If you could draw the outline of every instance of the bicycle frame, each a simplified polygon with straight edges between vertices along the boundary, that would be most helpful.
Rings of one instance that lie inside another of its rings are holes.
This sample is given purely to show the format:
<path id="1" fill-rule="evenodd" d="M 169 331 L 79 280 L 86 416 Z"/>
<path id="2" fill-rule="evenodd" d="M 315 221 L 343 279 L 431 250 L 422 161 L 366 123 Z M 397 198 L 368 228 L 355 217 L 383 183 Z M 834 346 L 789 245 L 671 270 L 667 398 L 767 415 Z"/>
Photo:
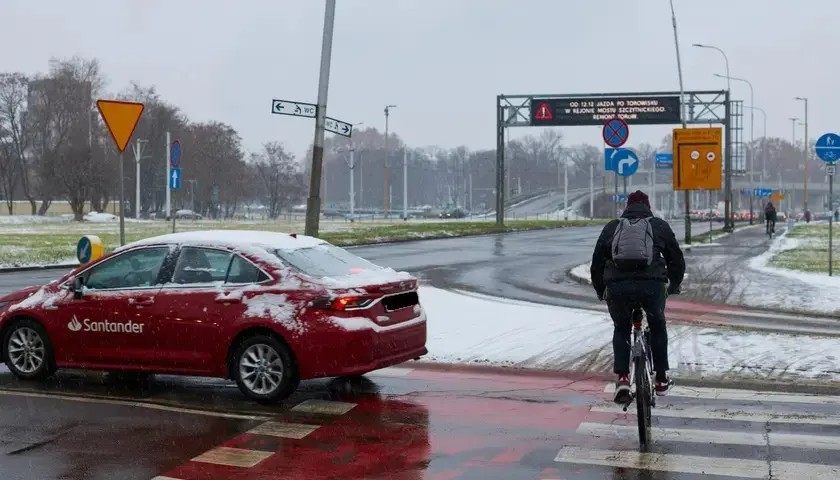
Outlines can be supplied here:
<path id="1" fill-rule="evenodd" d="M 649 327 L 642 325 L 645 318 L 643 310 L 637 306 L 633 311 L 633 343 L 631 347 L 631 368 L 630 372 L 631 400 L 622 408 L 626 412 L 631 404 L 636 400 L 639 426 L 640 444 L 644 450 L 651 442 L 651 407 L 655 407 L 657 397 L 654 393 L 652 352 L 649 346 Z M 637 378 L 639 371 L 643 372 L 644 378 Z"/>

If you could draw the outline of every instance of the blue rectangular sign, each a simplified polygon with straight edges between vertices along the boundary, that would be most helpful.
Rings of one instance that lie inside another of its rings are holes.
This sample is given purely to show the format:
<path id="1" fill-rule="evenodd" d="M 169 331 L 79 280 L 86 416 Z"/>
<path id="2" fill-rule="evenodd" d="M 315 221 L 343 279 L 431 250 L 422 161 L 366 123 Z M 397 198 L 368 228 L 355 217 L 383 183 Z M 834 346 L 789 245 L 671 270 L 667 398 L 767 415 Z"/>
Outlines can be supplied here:
<path id="1" fill-rule="evenodd" d="M 170 170 L 169 187 L 172 190 L 179 190 L 181 185 L 181 175 L 180 168 L 173 168 Z"/>
<path id="2" fill-rule="evenodd" d="M 671 169 L 673 166 L 673 153 L 657 153 L 655 157 L 655 165 L 657 169 Z"/>
<path id="3" fill-rule="evenodd" d="M 623 202 L 627 200 L 627 195 L 625 194 L 615 194 L 617 195 L 612 195 L 612 198 L 613 202 Z"/>
<path id="4" fill-rule="evenodd" d="M 615 153 L 616 149 L 614 148 L 604 148 L 605 171 L 615 171 L 616 167 L 615 163 L 612 159 L 615 157 Z"/>

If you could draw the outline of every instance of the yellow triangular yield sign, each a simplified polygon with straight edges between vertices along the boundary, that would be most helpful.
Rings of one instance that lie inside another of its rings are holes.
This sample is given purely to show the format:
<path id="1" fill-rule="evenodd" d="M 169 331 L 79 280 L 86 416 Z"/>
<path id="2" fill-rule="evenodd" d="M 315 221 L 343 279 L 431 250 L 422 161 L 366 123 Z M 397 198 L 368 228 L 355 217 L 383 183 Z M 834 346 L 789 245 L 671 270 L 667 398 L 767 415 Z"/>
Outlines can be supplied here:
<path id="1" fill-rule="evenodd" d="M 110 100 L 97 100 L 97 106 L 101 115 L 113 138 L 119 151 L 123 152 L 128 144 L 140 118 L 144 110 L 144 104 L 140 103 Z"/>

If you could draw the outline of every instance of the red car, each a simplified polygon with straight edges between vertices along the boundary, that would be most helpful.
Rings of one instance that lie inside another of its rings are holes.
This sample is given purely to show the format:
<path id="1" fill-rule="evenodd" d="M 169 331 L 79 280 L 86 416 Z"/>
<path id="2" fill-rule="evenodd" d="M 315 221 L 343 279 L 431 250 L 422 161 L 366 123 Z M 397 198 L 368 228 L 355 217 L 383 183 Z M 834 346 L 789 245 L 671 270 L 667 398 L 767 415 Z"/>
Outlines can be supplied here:
<path id="1" fill-rule="evenodd" d="M 0 297 L 0 353 L 11 371 L 21 379 L 42 379 L 61 367 L 208 376 L 234 379 L 245 396 L 260 402 L 275 402 L 292 394 L 300 380 L 323 377 L 358 375 L 426 355 L 426 315 L 418 300 L 417 278 L 375 265 L 333 245 L 311 237 L 251 231 L 209 231 L 165 235 L 130 244 L 43 287 L 33 287 Z"/>

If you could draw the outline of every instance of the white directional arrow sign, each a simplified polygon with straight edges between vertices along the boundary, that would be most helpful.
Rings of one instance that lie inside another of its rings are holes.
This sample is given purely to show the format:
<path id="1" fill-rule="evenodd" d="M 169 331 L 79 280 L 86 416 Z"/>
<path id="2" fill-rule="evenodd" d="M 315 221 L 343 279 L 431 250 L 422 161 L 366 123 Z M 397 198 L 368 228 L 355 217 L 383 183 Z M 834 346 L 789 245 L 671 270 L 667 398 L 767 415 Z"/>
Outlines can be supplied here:
<path id="1" fill-rule="evenodd" d="M 338 120 L 330 117 L 325 117 L 325 129 L 333 133 L 347 137 L 351 137 L 352 133 L 352 124 Z"/>
<path id="2" fill-rule="evenodd" d="M 317 105 L 301 102 L 296 102 L 276 99 L 272 101 L 272 113 L 277 114 L 297 116 L 313 118 L 316 117 L 317 111 Z"/>

